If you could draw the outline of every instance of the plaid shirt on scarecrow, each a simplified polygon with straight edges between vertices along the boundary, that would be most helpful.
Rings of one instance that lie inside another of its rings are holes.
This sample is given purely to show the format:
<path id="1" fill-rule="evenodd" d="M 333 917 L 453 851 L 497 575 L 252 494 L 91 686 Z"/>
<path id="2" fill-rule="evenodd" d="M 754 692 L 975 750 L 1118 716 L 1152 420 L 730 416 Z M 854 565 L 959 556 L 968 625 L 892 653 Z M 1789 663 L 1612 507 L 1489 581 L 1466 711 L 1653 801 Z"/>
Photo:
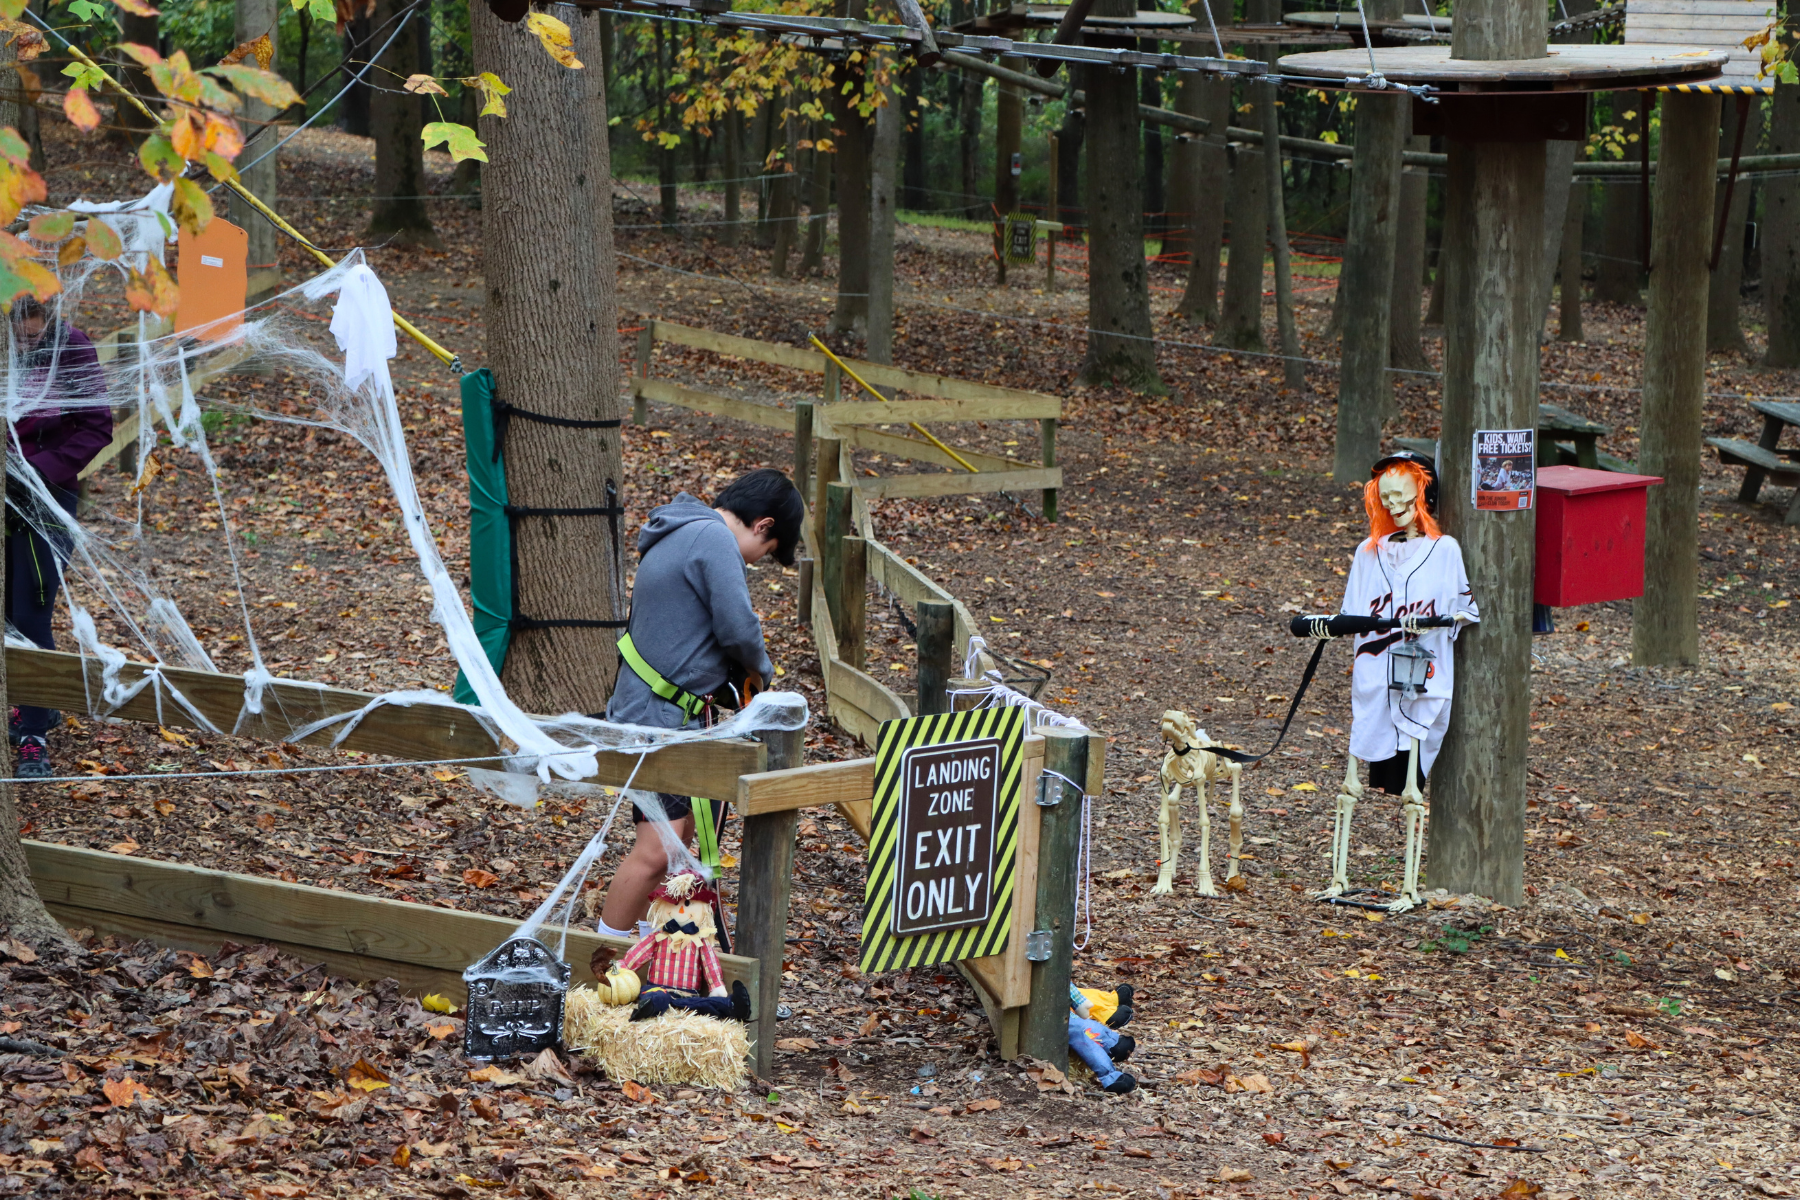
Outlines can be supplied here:
<path id="1" fill-rule="evenodd" d="M 637 971 L 647 960 L 650 964 L 648 971 L 639 971 L 646 985 L 704 993 L 715 987 L 724 987 L 722 970 L 713 942 L 708 938 L 683 936 L 681 945 L 676 945 L 674 936 L 657 931 L 639 940 L 617 963 L 621 968 Z"/>

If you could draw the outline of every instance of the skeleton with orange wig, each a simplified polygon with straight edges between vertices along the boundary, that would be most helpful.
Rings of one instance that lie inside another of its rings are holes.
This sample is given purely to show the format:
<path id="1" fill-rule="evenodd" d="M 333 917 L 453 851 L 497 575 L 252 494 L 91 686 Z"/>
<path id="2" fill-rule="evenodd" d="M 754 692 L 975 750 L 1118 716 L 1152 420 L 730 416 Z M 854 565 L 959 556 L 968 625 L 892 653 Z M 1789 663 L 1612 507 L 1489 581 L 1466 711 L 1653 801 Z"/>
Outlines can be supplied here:
<path id="1" fill-rule="evenodd" d="M 1402 797 L 1407 839 L 1403 890 L 1392 911 L 1404 911 L 1418 904 L 1418 870 L 1425 812 L 1420 782 L 1430 771 L 1448 726 L 1454 678 L 1453 643 L 1464 624 L 1480 621 L 1458 542 L 1440 531 L 1433 516 L 1438 481 L 1431 459 L 1404 451 L 1377 461 L 1363 493 L 1371 532 L 1355 553 L 1340 611 L 1344 614 L 1408 620 L 1448 616 L 1455 621 L 1449 626 L 1393 630 L 1356 636 L 1352 684 L 1352 730 L 1344 787 L 1337 797 L 1332 881 L 1320 898 L 1336 897 L 1347 891 L 1351 817 L 1364 788 L 1357 774 L 1357 759 L 1370 763 L 1370 785 Z M 1427 678 L 1421 688 L 1395 686 L 1390 654 L 1426 659 Z"/>
<path id="2" fill-rule="evenodd" d="M 684 871 L 671 877 L 652 892 L 647 918 L 651 929 L 617 962 L 607 981 L 615 987 L 633 973 L 639 978 L 633 1021 L 657 1017 L 672 1009 L 746 1022 L 751 1016 L 749 995 L 741 980 L 727 990 L 715 946 L 716 930 L 712 906 L 716 896 L 698 874 Z"/>

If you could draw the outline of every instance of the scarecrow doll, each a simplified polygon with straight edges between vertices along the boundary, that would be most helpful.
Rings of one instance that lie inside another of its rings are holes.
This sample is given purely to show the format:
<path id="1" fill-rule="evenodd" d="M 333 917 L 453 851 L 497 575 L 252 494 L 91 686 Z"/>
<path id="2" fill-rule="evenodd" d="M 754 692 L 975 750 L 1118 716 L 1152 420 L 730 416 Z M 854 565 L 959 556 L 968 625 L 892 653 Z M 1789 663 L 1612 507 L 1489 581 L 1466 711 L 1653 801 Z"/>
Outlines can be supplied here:
<path id="1" fill-rule="evenodd" d="M 714 893 L 697 873 L 682 872 L 666 880 L 652 892 L 647 916 L 651 929 L 614 966 L 617 973 L 634 972 L 641 980 L 630 1021 L 656 1018 L 673 1009 L 747 1023 L 752 1014 L 748 992 L 741 980 L 727 990 L 715 946 Z"/>

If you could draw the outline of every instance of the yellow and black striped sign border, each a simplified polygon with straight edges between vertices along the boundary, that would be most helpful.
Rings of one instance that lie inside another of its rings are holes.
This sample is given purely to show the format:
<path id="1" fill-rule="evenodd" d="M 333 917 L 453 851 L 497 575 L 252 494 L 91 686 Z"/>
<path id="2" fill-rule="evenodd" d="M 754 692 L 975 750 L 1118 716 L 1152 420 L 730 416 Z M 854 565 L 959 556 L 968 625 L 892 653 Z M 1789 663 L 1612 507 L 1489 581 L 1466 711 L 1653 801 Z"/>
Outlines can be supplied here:
<path id="1" fill-rule="evenodd" d="M 1688 94 L 1706 94 L 1760 96 L 1772 95 L 1774 88 L 1774 81 L 1769 81 L 1752 85 L 1704 84 L 1680 84 L 1660 86 L 1652 90 Z"/>
<path id="2" fill-rule="evenodd" d="M 883 722 L 878 730 L 875 781 L 869 840 L 869 864 L 863 925 L 861 971 L 872 973 L 986 957 L 1005 951 L 1012 921 L 1023 766 L 1024 716 L 1022 708 L 987 708 Z M 897 872 L 896 848 L 900 813 L 901 758 L 908 749 L 993 738 L 1001 742 L 1001 770 L 996 820 L 993 907 L 984 925 L 907 937 L 893 936 L 890 917 Z"/>

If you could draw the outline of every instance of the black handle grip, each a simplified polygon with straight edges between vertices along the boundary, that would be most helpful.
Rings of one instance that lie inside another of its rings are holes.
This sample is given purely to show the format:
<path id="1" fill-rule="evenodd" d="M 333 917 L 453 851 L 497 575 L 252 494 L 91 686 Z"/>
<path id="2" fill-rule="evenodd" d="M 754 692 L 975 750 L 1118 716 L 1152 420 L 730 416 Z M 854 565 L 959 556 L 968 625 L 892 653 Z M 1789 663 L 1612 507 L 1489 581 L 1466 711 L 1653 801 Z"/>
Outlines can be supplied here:
<path id="1" fill-rule="evenodd" d="M 1290 623 L 1290 633 L 1297 637 L 1312 637 L 1316 623 L 1323 621 L 1327 633 L 1333 637 L 1351 636 L 1396 630 L 1403 627 L 1401 619 L 1351 615 L 1302 614 L 1293 617 Z M 1418 618 L 1413 624 L 1422 628 L 1451 626 L 1455 618 L 1440 616 Z"/>

